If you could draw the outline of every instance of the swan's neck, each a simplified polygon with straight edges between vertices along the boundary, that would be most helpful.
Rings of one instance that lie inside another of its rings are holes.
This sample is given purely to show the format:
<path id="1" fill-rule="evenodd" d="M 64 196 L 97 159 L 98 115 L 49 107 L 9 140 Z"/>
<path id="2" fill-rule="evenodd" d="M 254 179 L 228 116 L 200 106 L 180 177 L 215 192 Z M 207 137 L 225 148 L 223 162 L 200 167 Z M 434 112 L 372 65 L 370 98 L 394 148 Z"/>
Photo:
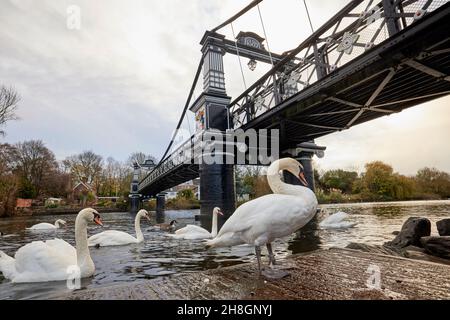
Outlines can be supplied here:
<path id="1" fill-rule="evenodd" d="M 56 228 L 59 228 L 60 224 L 59 226 L 59 221 L 55 221 L 55 224 L 54 224 Z"/>
<path id="2" fill-rule="evenodd" d="M 218 232 L 218 216 L 217 212 L 213 212 L 212 222 L 212 226 L 211 235 L 215 238 Z"/>
<path id="3" fill-rule="evenodd" d="M 283 170 L 282 166 L 275 165 L 270 167 L 267 172 L 267 180 L 270 187 L 274 194 L 298 195 L 302 195 L 306 193 L 311 190 L 307 187 L 299 185 L 294 185 L 288 184 L 282 181 L 280 173 L 278 170 Z"/>
<path id="4" fill-rule="evenodd" d="M 281 194 L 283 193 L 284 185 L 286 185 L 285 183 L 281 181 L 280 174 L 277 172 L 276 171 L 274 172 L 270 170 L 268 170 L 267 175 L 267 180 L 269 185 L 271 189 L 274 194 Z"/>
<path id="5" fill-rule="evenodd" d="M 87 222 L 81 217 L 77 217 L 75 225 L 75 237 L 77 257 L 77 264 L 80 268 L 82 275 L 83 271 L 93 266 L 93 262 L 90 256 L 90 253 L 88 248 L 87 231 Z"/>
<path id="6" fill-rule="evenodd" d="M 136 237 L 138 242 L 142 242 L 144 239 L 143 234 L 141 230 L 140 224 L 141 216 L 140 214 L 137 214 L 135 218 L 135 227 Z"/>

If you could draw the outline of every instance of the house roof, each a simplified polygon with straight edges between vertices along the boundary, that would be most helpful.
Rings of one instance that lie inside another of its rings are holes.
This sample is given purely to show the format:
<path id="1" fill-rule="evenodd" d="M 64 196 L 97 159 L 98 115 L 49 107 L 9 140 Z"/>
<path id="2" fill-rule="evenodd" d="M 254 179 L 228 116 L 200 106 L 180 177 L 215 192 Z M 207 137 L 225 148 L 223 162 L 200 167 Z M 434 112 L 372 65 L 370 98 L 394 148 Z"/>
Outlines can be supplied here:
<path id="1" fill-rule="evenodd" d="M 89 190 L 93 190 L 92 186 L 91 186 L 88 184 L 84 182 L 81 181 L 73 187 L 73 191 L 74 190 L 79 186 L 81 185 L 83 186 L 87 189 Z"/>

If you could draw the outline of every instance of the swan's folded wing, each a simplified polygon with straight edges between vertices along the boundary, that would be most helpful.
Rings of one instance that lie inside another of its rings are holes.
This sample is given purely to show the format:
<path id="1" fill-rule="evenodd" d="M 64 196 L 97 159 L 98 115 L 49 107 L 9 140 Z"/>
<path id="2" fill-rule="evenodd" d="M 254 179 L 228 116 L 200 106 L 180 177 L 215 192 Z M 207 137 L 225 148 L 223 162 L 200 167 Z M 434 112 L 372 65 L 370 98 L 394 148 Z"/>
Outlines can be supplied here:
<path id="1" fill-rule="evenodd" d="M 62 243 L 56 244 L 54 242 L 49 245 L 41 241 L 35 241 L 20 248 L 16 253 L 15 257 L 16 261 L 15 265 L 18 274 L 14 280 L 16 282 L 32 282 L 39 281 L 62 280 L 67 279 L 67 268 L 70 266 L 77 265 L 77 259 L 76 254 L 71 254 L 75 251 L 69 250 L 66 252 L 62 249 L 64 245 Z"/>
<path id="2" fill-rule="evenodd" d="M 122 245 L 137 242 L 137 239 L 130 235 L 125 232 L 114 230 L 109 230 L 102 232 L 89 237 L 88 241 L 88 245 L 91 246 L 99 245 L 102 246 L 107 246 Z"/>
<path id="3" fill-rule="evenodd" d="M 53 225 L 49 223 L 41 223 L 34 225 L 31 227 L 26 229 L 31 230 L 42 230 L 53 229 L 57 228 Z"/>
<path id="4" fill-rule="evenodd" d="M 307 203 L 300 197 L 296 197 L 291 195 L 269 194 L 243 204 L 234 213 L 226 222 L 218 233 L 217 238 L 229 233 L 227 236 L 236 240 L 240 237 L 246 241 L 255 238 L 259 235 L 270 232 L 275 235 L 288 234 L 303 226 L 311 217 L 311 212 L 315 212 L 315 202 Z"/>
<path id="5" fill-rule="evenodd" d="M 56 238 L 52 240 L 46 240 L 45 243 L 46 244 L 57 252 L 63 255 L 76 256 L 76 251 L 75 247 L 74 247 L 65 241 L 61 239 Z"/>
<path id="6" fill-rule="evenodd" d="M 243 232 L 247 230 L 253 226 L 258 225 L 258 222 L 261 218 L 265 211 L 270 211 L 271 204 L 273 204 L 273 199 L 271 199 L 273 195 L 266 195 L 251 201 L 245 203 L 236 209 L 232 216 L 227 220 L 218 233 L 217 237 L 219 237 L 226 233 L 230 232 L 234 233 Z"/>
<path id="7" fill-rule="evenodd" d="M 199 226 L 195 225 L 186 225 L 186 226 L 182 228 L 175 231 L 175 234 L 179 235 L 191 233 L 199 233 L 210 234 L 207 230 Z"/>

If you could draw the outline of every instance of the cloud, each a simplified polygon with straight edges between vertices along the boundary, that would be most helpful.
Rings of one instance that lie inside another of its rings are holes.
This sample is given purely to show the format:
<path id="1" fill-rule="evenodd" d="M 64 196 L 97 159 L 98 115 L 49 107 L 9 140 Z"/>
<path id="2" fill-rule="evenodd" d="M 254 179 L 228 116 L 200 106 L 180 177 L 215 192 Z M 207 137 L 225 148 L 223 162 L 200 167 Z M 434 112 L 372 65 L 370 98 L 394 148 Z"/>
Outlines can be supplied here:
<path id="1" fill-rule="evenodd" d="M 183 107 L 200 58 L 200 40 L 204 32 L 221 23 L 247 4 L 247 0 L 200 0 L 194 1 L 172 0 L 159 1 L 87 0 L 7 0 L 2 2 L 0 38 L 0 83 L 15 86 L 22 97 L 19 110 L 21 120 L 8 124 L 6 140 L 12 142 L 33 139 L 43 139 L 60 159 L 89 148 L 105 157 L 111 156 L 123 161 L 131 152 L 139 150 L 159 157 L 165 148 Z M 322 168 L 361 166 L 367 161 L 378 159 L 391 163 L 399 172 L 412 173 L 420 166 L 435 165 L 450 172 L 449 154 L 444 146 L 449 135 L 448 99 L 443 99 L 384 118 L 317 140 L 328 147 L 325 158 L 318 161 Z M 266 30 L 268 43 L 272 51 L 283 52 L 296 46 L 311 33 L 302 1 L 284 0 L 282 6 L 278 0 L 265 0 L 260 6 Z M 307 1 L 315 29 L 319 27 L 349 1 Z M 225 56 L 225 74 L 228 94 L 235 98 L 244 88 L 237 56 Z M 233 24 L 236 31 L 253 31 L 264 35 L 257 11 L 253 10 Z M 67 8 L 71 4 L 81 8 L 81 30 L 67 29 Z M 241 59 L 247 87 L 270 68 L 259 63 L 255 72 L 248 71 L 246 59 Z M 232 30 L 228 27 L 220 31 L 232 39 Z M 416 114 L 420 110 L 418 119 L 412 121 L 409 117 Z"/>

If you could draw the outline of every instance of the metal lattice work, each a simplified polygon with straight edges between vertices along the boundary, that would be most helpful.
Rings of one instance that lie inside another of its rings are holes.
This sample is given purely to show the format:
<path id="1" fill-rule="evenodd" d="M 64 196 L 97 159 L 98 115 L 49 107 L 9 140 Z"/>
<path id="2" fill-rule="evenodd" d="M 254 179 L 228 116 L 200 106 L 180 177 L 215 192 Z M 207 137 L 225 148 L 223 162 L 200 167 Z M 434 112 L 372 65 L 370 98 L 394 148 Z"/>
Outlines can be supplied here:
<path id="1" fill-rule="evenodd" d="M 378 46 L 386 40 L 424 18 L 424 17 L 449 1 L 443 0 L 397 0 L 389 5 L 390 1 L 361 0 L 352 2 L 297 48 L 289 53 L 288 59 L 284 59 L 279 63 L 267 74 L 229 105 L 233 128 L 241 127 L 254 119 L 325 77 L 334 73 L 347 64 L 368 51 Z M 355 109 L 362 106 L 354 104 Z"/>
<path id="2" fill-rule="evenodd" d="M 354 0 L 344 8 L 295 49 L 282 55 L 272 54 L 275 66 L 231 103 L 228 116 L 231 129 L 278 129 L 280 133 L 280 149 L 292 148 L 301 143 L 372 120 L 384 115 L 388 115 L 436 98 L 450 94 L 450 0 Z M 138 190 L 143 194 L 152 195 L 198 176 L 199 168 L 193 160 L 197 157 L 194 145 L 199 136 L 194 136 L 182 145 L 141 181 Z M 240 46 L 239 53 L 248 58 L 255 57 L 261 61 L 268 61 L 268 51 L 254 50 Z M 221 39 L 224 50 L 230 54 L 236 49 L 235 43 L 218 34 L 212 33 Z"/>

